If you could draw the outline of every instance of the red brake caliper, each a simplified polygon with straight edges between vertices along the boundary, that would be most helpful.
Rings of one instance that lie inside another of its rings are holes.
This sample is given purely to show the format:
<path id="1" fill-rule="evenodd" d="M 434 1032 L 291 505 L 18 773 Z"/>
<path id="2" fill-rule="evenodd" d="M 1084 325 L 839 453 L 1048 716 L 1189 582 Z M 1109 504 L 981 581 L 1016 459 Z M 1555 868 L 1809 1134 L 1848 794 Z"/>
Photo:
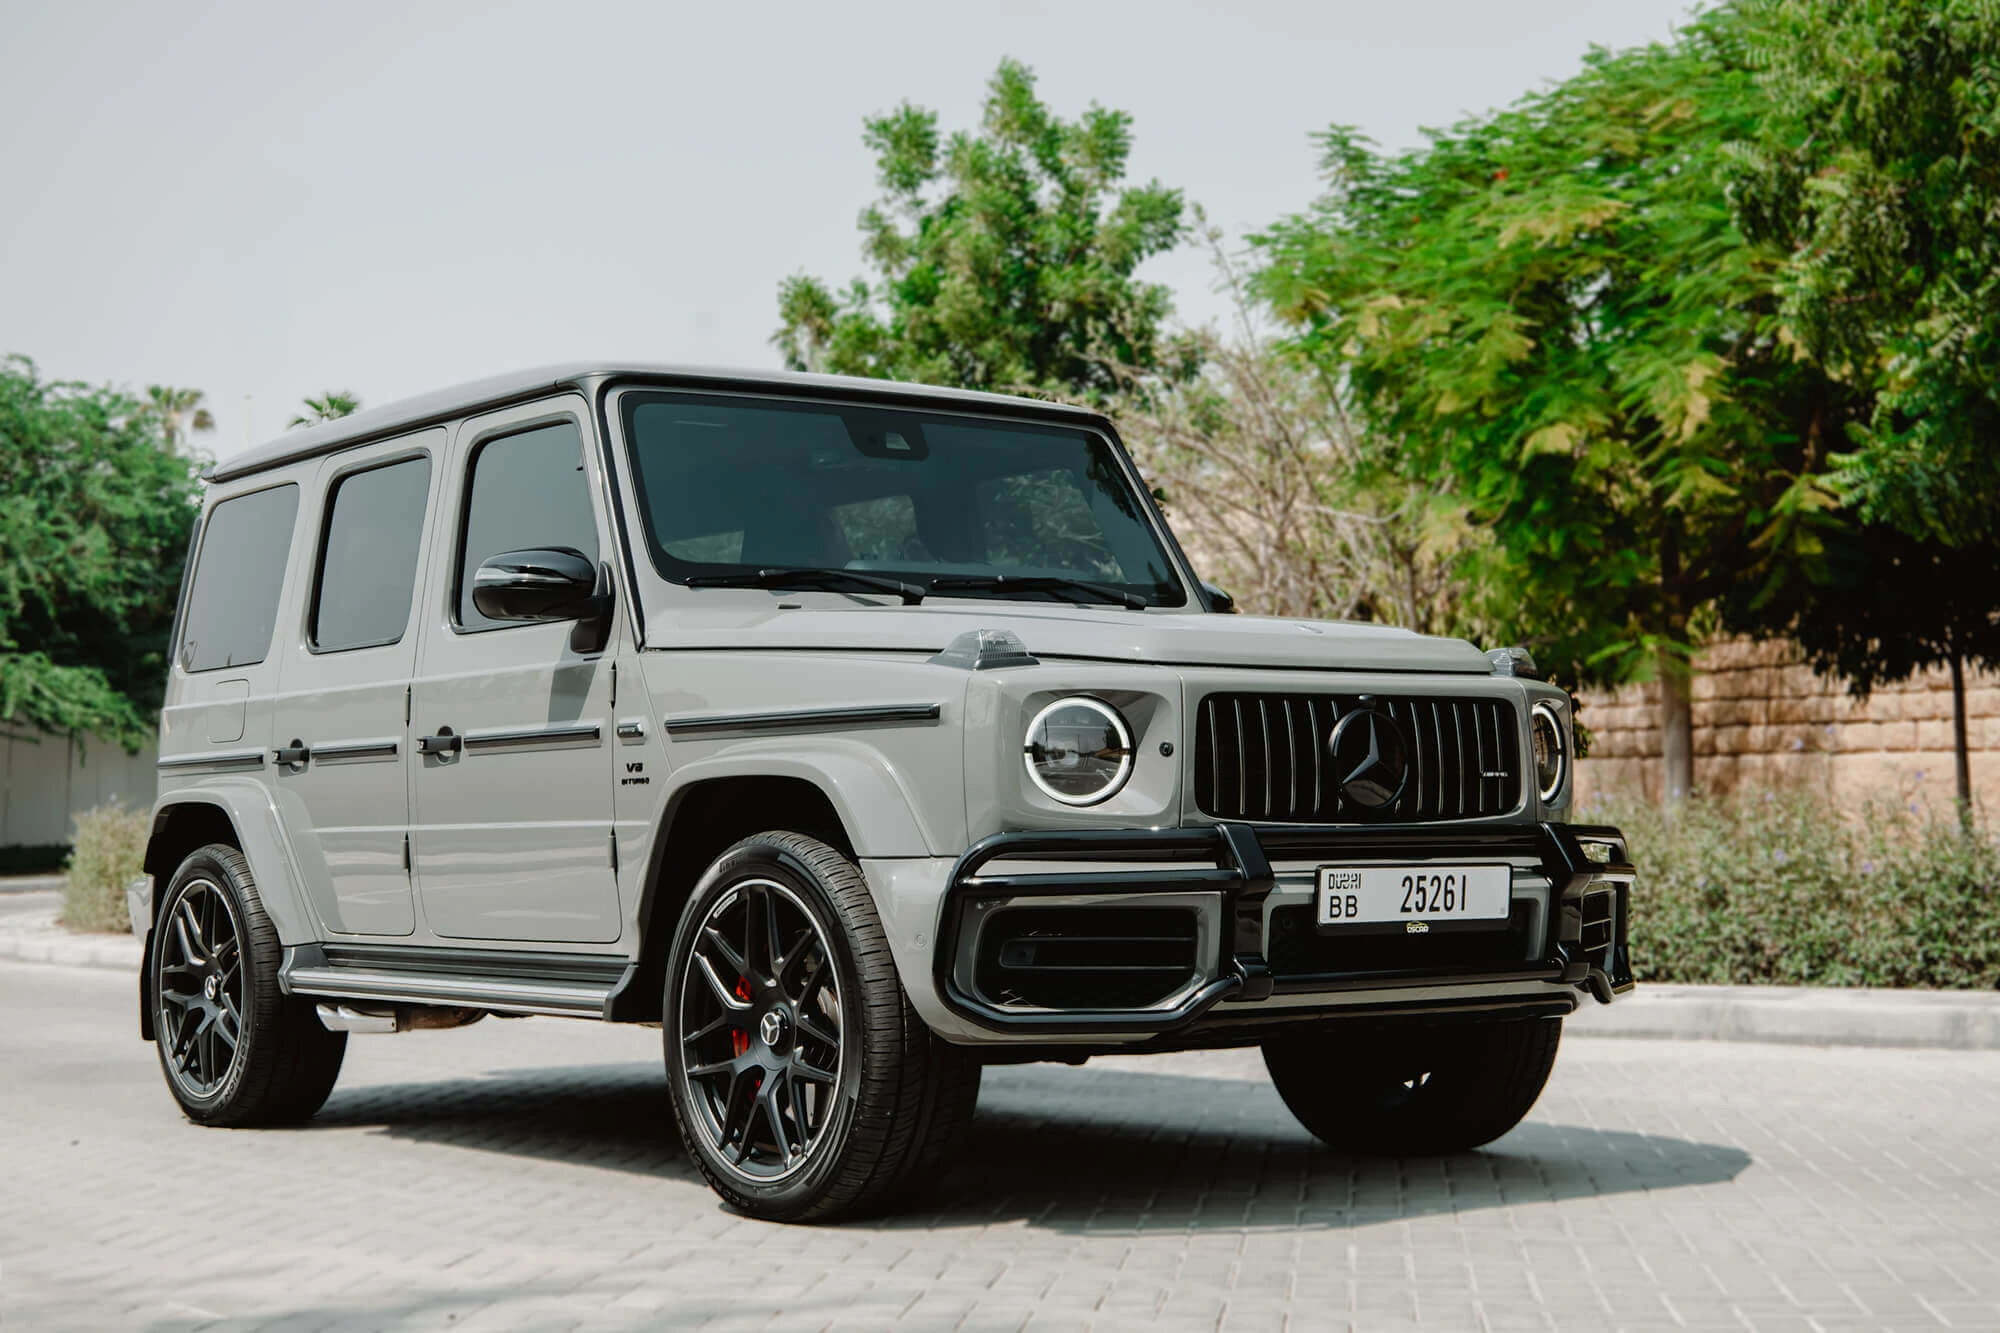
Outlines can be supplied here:
<path id="1" fill-rule="evenodd" d="M 733 1054 L 739 1058 L 747 1052 L 750 1040 L 747 1032 L 741 1030 L 732 1033 Z M 751 998 L 747 977 L 740 976 L 734 992 L 737 998 L 747 1001 Z"/>

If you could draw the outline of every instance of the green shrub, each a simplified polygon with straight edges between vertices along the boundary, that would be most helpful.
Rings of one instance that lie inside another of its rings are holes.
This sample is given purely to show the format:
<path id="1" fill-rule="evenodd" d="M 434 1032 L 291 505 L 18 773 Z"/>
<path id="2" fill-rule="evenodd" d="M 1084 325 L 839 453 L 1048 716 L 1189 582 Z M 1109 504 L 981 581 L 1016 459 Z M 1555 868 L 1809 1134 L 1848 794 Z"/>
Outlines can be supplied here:
<path id="1" fill-rule="evenodd" d="M 147 812 L 129 810 L 115 800 L 74 816 L 76 834 L 63 895 L 62 924 L 74 930 L 125 931 L 130 929 L 125 899 L 125 886 L 141 876 L 144 851 L 150 826 Z"/>
<path id="2" fill-rule="evenodd" d="M 2000 846 L 1989 827 L 1963 833 L 1956 821 L 1871 809 L 1854 818 L 1821 798 L 1801 793 L 1763 793 L 1727 799 L 1692 798 L 1668 818 L 1658 807 L 1631 801 L 1606 801 L 1584 812 L 1584 819 L 1618 823 L 1628 835 L 1639 874 L 1633 900 L 1631 941 L 1635 972 L 1642 981 L 1984 989 L 2000 984 Z"/>

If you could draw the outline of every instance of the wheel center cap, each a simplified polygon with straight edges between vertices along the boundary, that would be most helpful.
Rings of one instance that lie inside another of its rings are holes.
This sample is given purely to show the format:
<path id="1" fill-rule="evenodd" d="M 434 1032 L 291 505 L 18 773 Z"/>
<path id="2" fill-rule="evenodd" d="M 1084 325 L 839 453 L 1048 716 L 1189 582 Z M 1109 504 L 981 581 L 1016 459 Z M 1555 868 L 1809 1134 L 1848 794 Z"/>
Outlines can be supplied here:
<path id="1" fill-rule="evenodd" d="M 758 1029 L 759 1036 L 763 1044 L 774 1049 L 778 1048 L 786 1033 L 787 1025 L 783 1011 L 778 1009 L 766 1010 L 759 1020 Z"/>
<path id="2" fill-rule="evenodd" d="M 204 993 L 207 999 L 213 1001 L 219 996 L 220 990 L 219 978 L 212 975 L 204 980 Z"/>

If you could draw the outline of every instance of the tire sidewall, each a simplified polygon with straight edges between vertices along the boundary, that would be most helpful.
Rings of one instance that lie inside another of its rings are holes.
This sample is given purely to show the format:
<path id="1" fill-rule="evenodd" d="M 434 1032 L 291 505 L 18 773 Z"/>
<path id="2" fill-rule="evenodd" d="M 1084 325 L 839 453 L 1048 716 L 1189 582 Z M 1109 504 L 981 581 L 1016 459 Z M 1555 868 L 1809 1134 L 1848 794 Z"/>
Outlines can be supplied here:
<path id="1" fill-rule="evenodd" d="M 663 1003 L 663 1047 L 673 1109 L 686 1148 L 714 1187 L 734 1206 L 766 1217 L 804 1209 L 819 1197 L 838 1170 L 858 1113 L 864 1063 L 869 1060 L 860 973 L 846 919 L 821 878 L 789 849 L 760 838 L 750 838 L 726 851 L 705 873 L 683 908 L 668 958 Z M 705 1110 L 690 1101 L 696 1094 L 686 1079 L 680 1016 L 689 960 L 700 928 L 712 907 L 744 880 L 761 878 L 779 882 L 798 896 L 826 940 L 839 989 L 842 1054 L 834 1108 L 805 1168 L 781 1180 L 760 1181 L 737 1174 L 709 1141 Z"/>
<path id="2" fill-rule="evenodd" d="M 165 928 L 192 886 L 203 881 L 219 890 L 231 913 L 243 979 L 238 1039 L 227 1075 L 209 1095 L 195 1092 L 182 1082 L 173 1064 L 169 1026 L 162 995 L 163 958 L 166 952 L 164 937 L 157 943 L 149 960 L 149 990 L 156 1036 L 155 1049 L 171 1091 L 189 1117 L 202 1123 L 222 1115 L 239 1094 L 261 1035 L 256 989 L 265 984 L 263 961 L 253 944 L 250 913 L 255 909 L 254 892 L 242 876 L 209 848 L 201 848 L 184 860 L 175 875 L 156 921 L 156 930 Z"/>

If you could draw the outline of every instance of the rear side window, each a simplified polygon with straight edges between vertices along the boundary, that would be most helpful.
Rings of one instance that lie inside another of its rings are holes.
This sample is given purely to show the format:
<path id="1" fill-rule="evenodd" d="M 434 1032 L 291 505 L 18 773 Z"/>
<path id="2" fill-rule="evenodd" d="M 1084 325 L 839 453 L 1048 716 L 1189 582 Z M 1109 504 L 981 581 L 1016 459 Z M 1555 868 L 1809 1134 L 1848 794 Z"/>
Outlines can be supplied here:
<path id="1" fill-rule="evenodd" d="M 336 482 L 329 500 L 311 627 L 312 646 L 323 652 L 393 644 L 403 637 L 412 603 L 419 547 L 426 517 L 430 472 L 429 458 L 417 457 L 344 476 Z"/>
<path id="2" fill-rule="evenodd" d="M 219 502 L 207 518 L 192 579 L 179 652 L 184 670 L 194 672 L 262 663 L 270 651 L 298 504 L 298 486 L 290 483 Z"/>
<path id="3" fill-rule="evenodd" d="M 588 482 L 583 468 L 581 432 L 574 422 L 561 422 L 482 443 L 471 463 L 466 517 L 456 592 L 458 623 L 467 631 L 513 626 L 520 622 L 489 620 L 472 605 L 473 578 L 481 563 L 498 554 L 520 549 L 568 547 L 595 561 L 599 552 Z"/>

